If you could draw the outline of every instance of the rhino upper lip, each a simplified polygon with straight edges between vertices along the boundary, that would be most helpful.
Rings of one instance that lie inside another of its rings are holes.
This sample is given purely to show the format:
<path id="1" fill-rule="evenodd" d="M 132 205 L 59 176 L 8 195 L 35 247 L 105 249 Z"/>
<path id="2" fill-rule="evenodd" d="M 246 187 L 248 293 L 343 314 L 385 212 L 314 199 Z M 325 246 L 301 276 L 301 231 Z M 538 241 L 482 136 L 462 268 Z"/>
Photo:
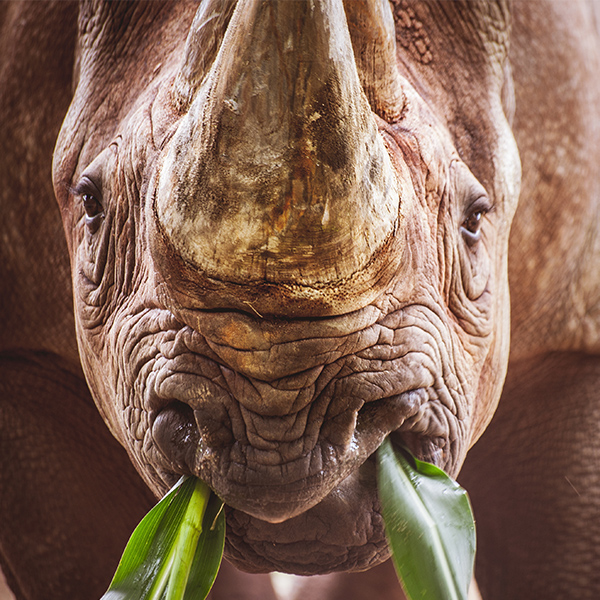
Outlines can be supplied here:
<path id="1" fill-rule="evenodd" d="M 230 314 L 207 315 L 195 313 L 203 321 L 177 327 L 177 318 L 172 324 L 177 333 L 144 377 L 143 409 L 147 412 L 159 463 L 158 467 L 167 483 L 177 474 L 194 474 L 206 481 L 231 506 L 261 519 L 277 522 L 303 512 L 318 503 L 374 454 L 385 437 L 393 432 L 411 429 L 420 421 L 422 408 L 436 394 L 422 376 L 410 376 L 411 381 L 398 381 L 396 389 L 385 389 L 362 381 L 360 371 L 340 382 L 337 360 L 317 367 L 303 356 L 289 363 L 307 369 L 298 373 L 272 372 L 269 377 L 277 377 L 273 390 L 298 389 L 302 382 L 318 383 L 318 389 L 292 410 L 311 410 L 316 403 L 323 401 L 319 415 L 309 417 L 311 432 L 298 435 L 298 447 L 285 449 L 285 440 L 276 439 L 269 452 L 269 442 L 257 443 L 248 440 L 248 422 L 254 418 L 274 423 L 289 416 L 286 412 L 261 414 L 252 412 L 256 406 L 227 383 L 227 377 L 249 378 L 261 385 L 272 385 L 252 378 L 253 373 L 241 373 L 231 368 L 240 360 L 246 369 L 249 363 L 243 357 L 262 352 L 276 340 L 294 352 L 296 337 L 304 344 L 314 335 L 322 340 L 333 334 L 339 334 L 354 354 L 371 345 L 374 334 L 367 333 L 379 314 L 377 309 L 350 314 L 348 319 L 339 316 L 303 326 L 295 321 L 278 324 L 239 314 L 232 323 Z M 207 329 L 216 335 L 223 331 L 231 338 L 234 331 L 240 330 L 233 356 L 234 365 L 226 366 L 221 355 L 225 346 L 214 347 L 211 341 L 197 331 Z M 423 438 L 436 438 L 436 431 L 427 430 L 416 435 L 407 444 L 415 454 L 423 456 Z M 323 391 L 334 379 L 336 384 L 329 397 L 322 398 Z M 280 458 L 281 451 L 288 452 L 288 457 Z M 349 336 L 360 335 L 350 343 Z M 332 426 L 332 418 L 340 420 Z"/>
<path id="2" fill-rule="evenodd" d="M 249 471 L 239 444 L 232 438 L 221 447 L 213 447 L 202 438 L 191 404 L 172 398 L 163 398 L 155 392 L 148 394 L 147 406 L 151 413 L 151 422 L 159 425 L 152 430 L 159 449 L 174 471 L 198 475 L 219 493 L 227 504 L 237 509 L 269 522 L 283 521 L 305 511 L 319 502 L 374 454 L 387 434 L 401 430 L 403 425 L 416 416 L 427 393 L 423 389 L 408 391 L 394 396 L 368 400 L 356 413 L 347 417 L 356 420 L 352 441 L 344 451 L 319 438 L 315 446 L 290 464 L 267 466 L 260 472 Z M 223 457 L 230 459 L 227 469 L 222 471 Z M 170 441 L 164 442 L 159 438 L 166 435 Z"/>

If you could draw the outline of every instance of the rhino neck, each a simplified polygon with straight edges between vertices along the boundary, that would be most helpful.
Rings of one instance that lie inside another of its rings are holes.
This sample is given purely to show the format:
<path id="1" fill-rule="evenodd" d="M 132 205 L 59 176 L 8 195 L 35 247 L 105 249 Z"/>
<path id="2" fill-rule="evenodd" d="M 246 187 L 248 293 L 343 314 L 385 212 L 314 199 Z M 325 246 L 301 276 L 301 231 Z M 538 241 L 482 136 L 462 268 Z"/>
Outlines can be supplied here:
<path id="1" fill-rule="evenodd" d="M 167 277 L 203 306 L 252 302 L 255 296 L 270 314 L 295 310 L 317 314 L 331 314 L 362 306 L 381 293 L 393 271 L 390 247 L 396 234 L 399 203 L 398 185 L 390 159 L 359 78 L 341 0 L 318 2 L 240 2 L 230 19 L 216 59 L 196 93 L 169 146 L 161 167 L 155 199 L 156 237 L 160 238 L 158 265 Z"/>

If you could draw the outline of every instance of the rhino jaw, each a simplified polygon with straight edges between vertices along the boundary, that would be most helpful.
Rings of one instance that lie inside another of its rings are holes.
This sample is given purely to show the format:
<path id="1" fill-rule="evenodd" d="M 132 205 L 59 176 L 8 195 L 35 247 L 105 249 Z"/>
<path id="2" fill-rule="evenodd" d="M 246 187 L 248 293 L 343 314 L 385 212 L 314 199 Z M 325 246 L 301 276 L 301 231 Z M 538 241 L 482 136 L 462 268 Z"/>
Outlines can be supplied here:
<path id="1" fill-rule="evenodd" d="M 168 273 L 175 288 L 193 298 L 199 308 L 256 301 L 269 313 L 284 313 L 299 305 L 314 315 L 347 312 L 366 304 L 384 290 L 393 275 L 401 189 L 381 134 L 361 84 L 341 0 L 323 2 L 239 3 L 232 16 L 216 59 L 172 139 L 162 163 L 155 198 L 154 253 L 159 269 Z"/>

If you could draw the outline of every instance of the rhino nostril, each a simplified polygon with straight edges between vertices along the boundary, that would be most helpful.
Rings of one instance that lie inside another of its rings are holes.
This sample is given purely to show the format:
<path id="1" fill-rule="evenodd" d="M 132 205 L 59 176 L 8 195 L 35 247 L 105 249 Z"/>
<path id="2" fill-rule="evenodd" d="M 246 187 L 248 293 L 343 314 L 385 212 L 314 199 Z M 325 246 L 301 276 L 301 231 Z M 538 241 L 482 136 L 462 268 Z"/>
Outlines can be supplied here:
<path id="1" fill-rule="evenodd" d="M 357 429 L 370 428 L 376 427 L 386 434 L 393 432 L 402 426 L 406 420 L 416 415 L 419 411 L 421 406 L 427 399 L 427 390 L 421 388 L 365 403 L 359 412 L 357 422 Z"/>
<path id="2" fill-rule="evenodd" d="M 155 443 L 158 448 L 171 464 L 171 468 L 177 472 L 189 473 L 190 469 L 188 465 L 192 464 L 187 459 L 192 456 L 199 443 L 199 433 L 191 407 L 181 401 L 173 401 L 160 411 L 156 417 L 152 426 L 152 435 Z"/>

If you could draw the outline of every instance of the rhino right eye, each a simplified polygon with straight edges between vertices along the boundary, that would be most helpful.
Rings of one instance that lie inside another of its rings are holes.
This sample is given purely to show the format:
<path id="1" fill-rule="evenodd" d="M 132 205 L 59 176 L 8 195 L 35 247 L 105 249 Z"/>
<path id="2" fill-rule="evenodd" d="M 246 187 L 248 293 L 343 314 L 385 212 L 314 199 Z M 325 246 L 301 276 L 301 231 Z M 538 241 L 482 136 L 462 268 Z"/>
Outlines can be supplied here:
<path id="1" fill-rule="evenodd" d="M 87 218 L 91 219 L 103 212 L 102 206 L 95 196 L 91 194 L 82 194 L 82 200 L 83 204 L 86 215 Z"/>

